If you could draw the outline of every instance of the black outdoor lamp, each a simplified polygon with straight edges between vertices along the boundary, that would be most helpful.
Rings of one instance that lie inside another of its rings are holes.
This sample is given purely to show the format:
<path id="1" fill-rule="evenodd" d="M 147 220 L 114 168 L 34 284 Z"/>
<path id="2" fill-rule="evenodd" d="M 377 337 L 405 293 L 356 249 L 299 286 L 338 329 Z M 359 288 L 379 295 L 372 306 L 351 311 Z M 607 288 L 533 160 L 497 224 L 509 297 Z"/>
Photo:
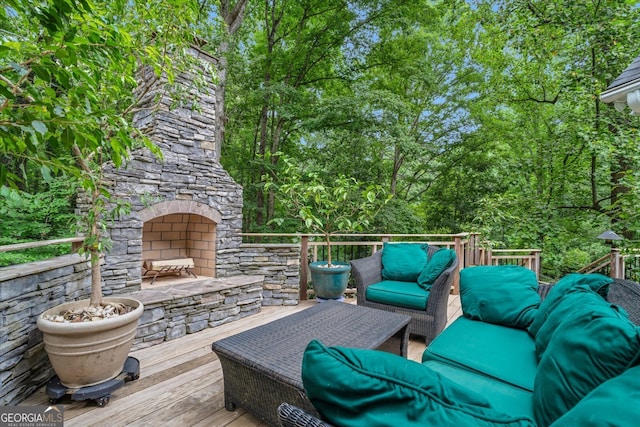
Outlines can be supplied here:
<path id="1" fill-rule="evenodd" d="M 611 230 L 608 230 L 596 237 L 599 239 L 601 239 L 605 241 L 605 242 L 613 247 L 614 243 L 614 241 L 623 240 L 623 237 L 619 236 L 615 232 Z"/>

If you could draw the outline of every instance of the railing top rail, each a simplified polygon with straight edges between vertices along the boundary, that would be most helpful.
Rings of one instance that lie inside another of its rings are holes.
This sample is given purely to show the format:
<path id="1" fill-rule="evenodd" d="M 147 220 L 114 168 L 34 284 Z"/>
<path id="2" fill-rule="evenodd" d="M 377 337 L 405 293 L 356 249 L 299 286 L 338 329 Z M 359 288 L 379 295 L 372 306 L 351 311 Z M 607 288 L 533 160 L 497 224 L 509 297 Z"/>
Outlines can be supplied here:
<path id="1" fill-rule="evenodd" d="M 490 250 L 494 253 L 498 252 L 499 253 L 509 252 L 522 253 L 529 253 L 542 252 L 542 250 L 540 249 L 492 249 Z"/>
<path id="2" fill-rule="evenodd" d="M 610 261 L 609 261 L 596 265 L 595 266 L 593 262 L 589 267 L 584 267 L 577 271 L 577 273 L 587 273 L 587 274 L 596 272 L 607 267 L 611 265 Z"/>
<path id="3" fill-rule="evenodd" d="M 354 246 L 365 246 L 376 245 L 381 246 L 385 242 L 379 241 L 332 241 L 331 244 L 333 246 L 339 246 L 343 245 Z M 430 241 L 429 243 L 436 246 L 453 245 L 456 243 L 453 241 Z M 327 244 L 323 241 L 314 241 L 312 242 L 308 242 L 309 246 L 322 246 Z M 417 241 L 411 243 L 426 243 L 428 242 L 421 242 Z"/>
<path id="4" fill-rule="evenodd" d="M 331 237 L 467 237 L 472 233 L 442 234 L 400 234 L 378 233 L 374 234 L 364 233 L 331 233 Z M 323 237 L 323 234 L 313 233 L 244 233 L 238 233 L 242 236 L 253 236 L 260 237 L 258 236 L 273 237 L 294 237 L 298 236 L 319 237 Z"/>
<path id="5" fill-rule="evenodd" d="M 606 254 L 598 259 L 583 267 L 576 272 L 580 273 L 587 272 L 591 272 L 590 268 L 591 269 L 595 267 L 598 269 L 607 264 L 610 263 L 611 256 L 610 254 Z"/>
<path id="6" fill-rule="evenodd" d="M 54 240 L 39 241 L 22 243 L 7 245 L 0 246 L 0 252 L 6 252 L 10 251 L 28 249 L 51 245 L 69 243 L 77 243 L 82 242 L 86 239 L 83 237 L 71 237 L 73 238 L 52 239 Z"/>
<path id="7" fill-rule="evenodd" d="M 534 259 L 536 255 L 494 255 L 493 254 L 492 259 Z"/>

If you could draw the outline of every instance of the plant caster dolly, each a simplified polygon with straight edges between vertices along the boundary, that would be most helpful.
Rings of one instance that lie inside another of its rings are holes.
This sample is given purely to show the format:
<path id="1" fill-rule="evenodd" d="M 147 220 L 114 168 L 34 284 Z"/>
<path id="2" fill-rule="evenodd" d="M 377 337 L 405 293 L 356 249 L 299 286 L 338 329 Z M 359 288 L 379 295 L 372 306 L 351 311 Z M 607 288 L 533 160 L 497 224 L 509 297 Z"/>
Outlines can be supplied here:
<path id="1" fill-rule="evenodd" d="M 115 378 L 96 385 L 77 388 L 69 388 L 60 383 L 58 376 L 54 376 L 47 384 L 46 391 L 50 404 L 57 404 L 63 396 L 69 395 L 73 401 L 93 400 L 98 407 L 104 407 L 109 403 L 111 396 L 111 392 L 123 386 L 128 381 L 138 380 L 140 373 L 140 365 L 138 359 L 132 357 L 128 357 L 124 365 L 122 372 Z"/>

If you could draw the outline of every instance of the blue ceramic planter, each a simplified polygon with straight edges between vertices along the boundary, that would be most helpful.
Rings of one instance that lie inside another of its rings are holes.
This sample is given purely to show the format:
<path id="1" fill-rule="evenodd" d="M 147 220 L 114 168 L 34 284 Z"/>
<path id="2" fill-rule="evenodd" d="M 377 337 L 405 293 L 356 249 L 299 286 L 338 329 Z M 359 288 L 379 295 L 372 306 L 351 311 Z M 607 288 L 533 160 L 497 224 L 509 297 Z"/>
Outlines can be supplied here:
<path id="1" fill-rule="evenodd" d="M 339 262 L 332 263 L 332 268 L 322 267 L 327 265 L 326 261 L 311 262 L 309 268 L 314 290 L 317 297 L 323 299 L 341 299 L 347 287 L 351 267 L 349 263 Z"/>

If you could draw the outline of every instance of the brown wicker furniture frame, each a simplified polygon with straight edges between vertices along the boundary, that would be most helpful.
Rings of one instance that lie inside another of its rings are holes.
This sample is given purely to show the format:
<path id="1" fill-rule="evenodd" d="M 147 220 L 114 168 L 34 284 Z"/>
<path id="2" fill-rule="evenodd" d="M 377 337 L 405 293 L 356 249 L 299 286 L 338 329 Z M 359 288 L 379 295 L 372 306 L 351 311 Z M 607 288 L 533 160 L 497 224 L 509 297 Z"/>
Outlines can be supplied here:
<path id="1" fill-rule="evenodd" d="M 240 406 L 271 425 L 279 425 L 277 407 L 285 401 L 316 415 L 316 411 L 304 394 L 301 376 L 302 358 L 307 345 L 314 338 L 326 345 L 355 347 L 386 350 L 406 357 L 409 336 L 407 327 L 411 319 L 407 316 L 334 301 L 327 301 L 292 315 L 215 342 L 211 346 L 220 360 L 223 372 L 225 408 L 231 411 Z"/>
<path id="2" fill-rule="evenodd" d="M 454 274 L 458 266 L 457 257 L 452 265 L 443 272 L 432 285 L 425 310 L 418 310 L 373 302 L 366 299 L 366 291 L 368 286 L 382 281 L 382 251 L 378 251 L 371 256 L 351 261 L 352 273 L 355 280 L 357 291 L 357 305 L 409 315 L 412 319 L 409 329 L 410 333 L 425 337 L 427 346 L 444 328 L 447 321 L 447 307 Z M 428 250 L 429 259 L 440 247 L 429 245 Z"/>

